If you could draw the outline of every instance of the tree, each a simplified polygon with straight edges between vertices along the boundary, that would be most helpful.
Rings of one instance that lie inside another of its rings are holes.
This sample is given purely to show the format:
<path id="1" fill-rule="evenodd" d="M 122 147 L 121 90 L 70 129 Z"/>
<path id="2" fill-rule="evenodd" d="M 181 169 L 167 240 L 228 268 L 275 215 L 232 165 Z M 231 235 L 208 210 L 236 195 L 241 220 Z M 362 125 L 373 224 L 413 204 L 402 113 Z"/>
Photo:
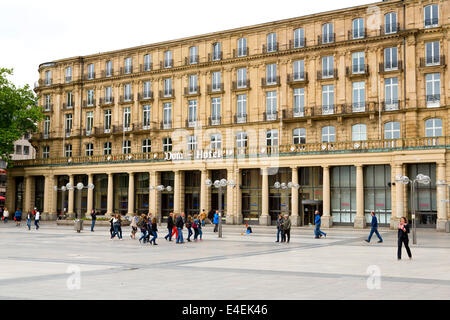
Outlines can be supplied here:
<path id="1" fill-rule="evenodd" d="M 29 86 L 25 85 L 23 88 L 17 87 L 6 78 L 14 73 L 12 69 L 0 68 L 0 158 L 10 164 L 11 162 L 11 155 L 14 151 L 14 142 L 22 137 L 26 133 L 32 133 L 36 132 L 38 122 L 43 119 L 42 107 L 37 106 L 37 100 L 36 96 Z"/>

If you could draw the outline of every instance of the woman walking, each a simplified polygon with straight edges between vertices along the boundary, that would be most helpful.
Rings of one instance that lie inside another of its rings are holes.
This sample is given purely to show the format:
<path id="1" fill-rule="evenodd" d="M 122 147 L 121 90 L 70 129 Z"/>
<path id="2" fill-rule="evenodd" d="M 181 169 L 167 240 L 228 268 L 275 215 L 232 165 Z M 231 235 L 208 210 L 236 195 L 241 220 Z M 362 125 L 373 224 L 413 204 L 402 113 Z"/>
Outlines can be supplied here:
<path id="1" fill-rule="evenodd" d="M 173 212 L 170 212 L 167 222 L 167 225 L 168 233 L 165 237 L 166 240 L 171 241 L 172 241 L 172 232 L 174 227 Z"/>
<path id="2" fill-rule="evenodd" d="M 198 215 L 194 215 L 194 219 L 193 222 L 192 227 L 194 231 L 194 241 L 198 241 L 197 240 L 199 234 L 198 229 L 198 225 L 201 225 L 201 223 Z"/>
<path id="3" fill-rule="evenodd" d="M 7 223 L 9 215 L 9 212 L 7 208 L 5 207 L 3 214 L 4 223 Z"/>
<path id="4" fill-rule="evenodd" d="M 117 235 L 119 239 L 120 240 L 124 240 L 122 239 L 121 224 L 121 215 L 117 213 L 116 213 L 114 218 L 112 220 L 113 228 L 114 230 L 112 235 L 111 240 Z"/>
<path id="5" fill-rule="evenodd" d="M 30 229 L 31 231 L 31 226 L 32 214 L 29 209 L 27 213 L 27 218 L 26 223 L 29 231 Z"/>
<path id="6" fill-rule="evenodd" d="M 154 217 L 151 222 L 151 233 L 153 237 L 152 238 L 150 241 L 150 244 L 153 243 L 153 245 L 158 245 L 156 244 L 157 232 L 157 222 L 156 217 Z"/>
<path id="7" fill-rule="evenodd" d="M 192 229 L 192 216 L 188 215 L 186 223 L 186 227 L 188 231 L 188 235 L 187 240 L 189 242 L 191 242 L 190 238 L 193 234 Z"/>
<path id="8" fill-rule="evenodd" d="M 398 226 L 398 253 L 397 251 L 398 260 L 401 260 L 402 243 L 405 247 L 408 255 L 410 259 L 412 259 L 412 255 L 409 246 L 409 241 L 408 234 L 410 231 L 410 227 L 409 227 L 407 219 L 404 217 L 402 217 Z"/>
<path id="9" fill-rule="evenodd" d="M 147 235 L 148 222 L 147 217 L 145 214 L 142 214 L 138 221 L 137 225 L 140 229 L 141 233 L 141 237 L 139 238 L 139 242 L 141 243 L 143 239 L 143 243 L 145 243 Z"/>
<path id="10" fill-rule="evenodd" d="M 137 227 L 138 217 L 135 215 L 134 214 L 131 218 L 131 223 L 130 225 L 132 229 L 130 235 L 131 239 L 135 239 L 136 237 Z"/>
<path id="11" fill-rule="evenodd" d="M 172 227 L 172 232 L 171 237 L 173 237 L 175 235 L 176 240 L 178 237 L 178 229 L 174 223 L 173 229 Z M 177 221 L 176 220 L 178 216 L 179 215 L 175 214 L 174 215 L 173 221 Z"/>

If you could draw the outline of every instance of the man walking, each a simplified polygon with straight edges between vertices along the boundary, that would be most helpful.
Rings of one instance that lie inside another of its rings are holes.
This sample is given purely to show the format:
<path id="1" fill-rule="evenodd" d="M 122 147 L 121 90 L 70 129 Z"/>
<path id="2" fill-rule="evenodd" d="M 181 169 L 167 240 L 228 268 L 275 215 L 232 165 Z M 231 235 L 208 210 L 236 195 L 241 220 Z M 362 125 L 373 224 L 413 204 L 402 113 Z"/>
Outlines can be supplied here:
<path id="1" fill-rule="evenodd" d="M 168 233 L 165 237 L 166 240 L 172 241 L 172 234 L 174 225 L 173 216 L 173 212 L 170 212 L 167 222 L 167 225 Z"/>
<path id="2" fill-rule="evenodd" d="M 214 215 L 213 224 L 215 225 L 214 228 L 214 232 L 218 232 L 219 217 L 219 213 L 217 209 Z"/>
<path id="3" fill-rule="evenodd" d="M 185 222 L 184 221 L 184 217 L 185 215 L 183 211 L 180 216 L 177 217 L 175 224 L 178 232 L 176 240 L 176 243 L 184 243 L 182 230 Z"/>
<path id="4" fill-rule="evenodd" d="M 37 210 L 35 216 L 35 225 L 37 231 L 39 228 L 40 213 L 39 210 Z"/>
<path id="5" fill-rule="evenodd" d="M 290 237 L 291 221 L 288 214 L 285 214 L 283 226 L 283 242 L 285 242 L 289 243 L 290 241 Z"/>
<path id="6" fill-rule="evenodd" d="M 325 233 L 320 230 L 321 220 L 320 214 L 318 210 L 316 210 L 315 213 L 315 238 L 318 239 L 325 235 L 326 238 L 326 233 Z"/>
<path id="7" fill-rule="evenodd" d="M 283 231 L 283 226 L 282 226 L 284 222 L 283 218 L 281 214 L 279 214 L 276 223 L 277 221 L 277 238 L 276 242 L 279 242 L 280 238 L 280 234 L 281 236 L 281 241 L 282 243 L 284 238 Z"/>
<path id="8" fill-rule="evenodd" d="M 379 239 L 378 243 L 382 243 L 383 241 L 383 240 L 378 231 L 378 222 L 374 212 L 372 210 L 371 215 L 372 215 L 371 226 L 371 230 L 369 236 L 367 240 L 364 240 L 369 243 L 374 232 L 376 234 Z"/>
<path id="9" fill-rule="evenodd" d="M 92 218 L 91 227 L 91 232 L 94 232 L 94 227 L 96 222 L 96 218 L 97 214 L 95 210 L 93 209 L 91 212 L 91 220 Z"/>

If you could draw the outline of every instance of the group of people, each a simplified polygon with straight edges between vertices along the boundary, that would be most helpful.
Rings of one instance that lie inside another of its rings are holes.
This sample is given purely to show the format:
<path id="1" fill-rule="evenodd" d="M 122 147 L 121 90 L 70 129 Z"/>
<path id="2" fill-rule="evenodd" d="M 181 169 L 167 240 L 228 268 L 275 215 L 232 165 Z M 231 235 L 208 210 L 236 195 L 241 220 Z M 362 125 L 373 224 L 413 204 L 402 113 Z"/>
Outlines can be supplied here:
<path id="1" fill-rule="evenodd" d="M 26 219 L 26 223 L 29 231 L 30 229 L 31 231 L 31 223 L 33 219 L 36 230 L 39 230 L 40 214 L 39 210 L 35 207 L 32 211 L 30 210 L 27 211 Z M 22 218 L 22 212 L 21 208 L 17 208 L 14 214 L 13 219 L 14 220 L 17 227 L 20 226 Z M 8 223 L 9 215 L 10 217 L 9 211 L 7 207 L 3 207 L 5 208 L 0 208 L 0 216 L 4 223 Z"/>
<path id="2" fill-rule="evenodd" d="M 188 232 L 187 242 L 191 242 L 191 236 L 193 235 L 193 241 L 203 240 L 202 237 L 203 233 L 201 228 L 205 226 L 206 215 L 203 210 L 201 214 L 193 216 L 189 215 L 185 218 L 185 214 L 183 211 L 180 215 L 174 214 L 172 211 L 169 215 L 167 222 L 167 226 L 168 232 L 166 236 L 165 235 L 165 240 L 172 241 L 172 238 L 175 234 L 176 244 L 184 243 L 183 230 L 185 226 Z"/>

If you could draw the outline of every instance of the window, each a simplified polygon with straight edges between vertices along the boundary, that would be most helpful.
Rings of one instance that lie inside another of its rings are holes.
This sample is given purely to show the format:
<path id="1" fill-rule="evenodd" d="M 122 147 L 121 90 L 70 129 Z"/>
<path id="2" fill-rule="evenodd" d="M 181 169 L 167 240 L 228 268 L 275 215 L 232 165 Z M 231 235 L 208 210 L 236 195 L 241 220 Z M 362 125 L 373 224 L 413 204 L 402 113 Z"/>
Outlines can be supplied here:
<path id="1" fill-rule="evenodd" d="M 87 105 L 89 106 L 93 106 L 94 104 L 94 90 L 92 89 L 88 89 L 87 92 Z"/>
<path id="2" fill-rule="evenodd" d="M 66 97 L 66 101 L 68 109 L 69 108 L 73 107 L 73 101 L 74 103 L 73 94 L 70 90 L 70 92 L 67 92 Z"/>
<path id="3" fill-rule="evenodd" d="M 431 5 L 425 6 L 424 11 L 424 27 L 426 28 L 437 27 L 439 22 L 438 19 L 438 6 L 437 4 L 433 4 Z"/>
<path id="4" fill-rule="evenodd" d="M 45 110 L 48 111 L 51 109 L 51 95 L 47 94 L 46 96 L 45 94 L 45 99 L 44 103 L 45 107 Z"/>
<path id="5" fill-rule="evenodd" d="M 106 77 L 112 76 L 112 61 L 106 61 L 106 67 L 105 65 L 106 73 L 105 71 Z"/>
<path id="6" fill-rule="evenodd" d="M 124 87 L 124 101 L 131 101 L 132 97 L 131 96 L 131 84 L 125 84 Z"/>
<path id="7" fill-rule="evenodd" d="M 443 135 L 442 132 L 442 120 L 439 118 L 433 118 L 425 121 L 425 136 L 428 137 L 439 137 Z"/>
<path id="8" fill-rule="evenodd" d="M 221 120 L 221 97 L 211 98 L 211 115 L 212 113 L 211 121 L 211 125 L 219 125 Z"/>
<path id="9" fill-rule="evenodd" d="M 210 137 L 210 148 L 213 150 L 220 150 L 222 146 L 222 137 L 220 133 L 216 134 L 212 134 Z"/>
<path id="10" fill-rule="evenodd" d="M 274 129 L 270 130 L 269 129 L 266 133 L 266 146 L 270 147 L 274 147 L 278 146 L 278 130 Z"/>
<path id="11" fill-rule="evenodd" d="M 191 127 L 195 127 L 197 123 L 197 100 L 189 100 L 188 103 L 188 126 Z"/>
<path id="12" fill-rule="evenodd" d="M 72 114 L 65 114 L 65 128 L 66 136 L 70 136 L 70 135 L 72 128 Z"/>
<path id="13" fill-rule="evenodd" d="M 247 39 L 245 38 L 240 38 L 238 41 L 238 52 L 237 56 L 240 57 L 246 56 L 247 54 Z"/>
<path id="14" fill-rule="evenodd" d="M 332 56 L 325 56 L 327 57 L 322 57 L 322 78 L 332 78 L 334 75 L 334 57 Z"/>
<path id="15" fill-rule="evenodd" d="M 145 81 L 143 84 L 143 93 L 144 99 L 148 99 L 151 98 L 151 81 Z"/>
<path id="16" fill-rule="evenodd" d="M 144 71 L 150 71 L 151 69 L 151 54 L 148 54 L 144 55 Z"/>
<path id="17" fill-rule="evenodd" d="M 399 101 L 398 100 L 398 79 L 399 78 L 396 77 L 392 78 L 386 78 L 385 81 L 385 102 L 386 110 L 397 110 L 398 108 Z"/>
<path id="18" fill-rule="evenodd" d="M 172 121 L 171 118 L 171 103 L 164 103 L 163 110 L 163 127 L 166 128 L 170 128 L 171 126 Z"/>
<path id="19" fill-rule="evenodd" d="M 85 149 L 85 155 L 88 156 L 93 156 L 93 143 L 87 143 Z"/>
<path id="20" fill-rule="evenodd" d="M 172 51 L 170 50 L 166 50 L 164 54 L 164 68 L 171 68 L 173 65 L 172 55 Z"/>
<path id="21" fill-rule="evenodd" d="M 353 28 L 352 31 L 353 39 L 365 38 L 363 37 L 365 37 L 364 20 L 365 19 L 359 18 L 355 19 L 354 19 L 352 23 Z"/>
<path id="22" fill-rule="evenodd" d="M 276 120 L 277 116 L 277 92 L 275 91 L 270 91 L 266 93 L 266 113 L 267 119 L 265 120 Z"/>
<path id="23" fill-rule="evenodd" d="M 150 129 L 151 110 L 151 105 L 144 105 L 143 108 L 143 129 L 145 130 Z"/>
<path id="24" fill-rule="evenodd" d="M 15 152 L 16 155 L 22 155 L 22 145 L 16 145 Z"/>
<path id="25" fill-rule="evenodd" d="M 194 64 L 198 63 L 198 48 L 195 46 L 193 46 L 189 48 L 189 62 L 190 64 Z"/>
<path id="26" fill-rule="evenodd" d="M 322 114 L 326 115 L 327 114 L 333 114 L 334 112 L 334 85 L 326 85 L 322 86 Z"/>
<path id="27" fill-rule="evenodd" d="M 400 139 L 400 122 L 389 122 L 384 125 L 384 139 L 390 140 L 391 139 Z"/>
<path id="28" fill-rule="evenodd" d="M 398 68 L 397 51 L 397 47 L 392 47 L 388 48 L 385 48 L 384 51 L 384 67 L 385 71 L 393 70 L 397 70 Z"/>
<path id="29" fill-rule="evenodd" d="M 246 94 L 242 94 L 237 96 L 237 123 L 245 123 L 247 114 L 246 111 L 247 100 L 247 96 Z"/>
<path id="30" fill-rule="evenodd" d="M 126 140 L 124 141 L 123 142 L 123 146 L 122 150 L 123 154 L 127 154 L 131 153 L 131 142 L 130 140 Z"/>
<path id="31" fill-rule="evenodd" d="M 239 148 L 247 148 L 247 133 L 245 132 L 238 132 L 236 135 L 236 147 Z"/>
<path id="32" fill-rule="evenodd" d="M 129 57 L 125 59 L 125 72 L 123 73 L 127 74 L 132 73 L 132 59 L 133 58 Z"/>
<path id="33" fill-rule="evenodd" d="M 352 53 L 352 72 L 353 74 L 364 73 L 365 71 L 365 53 L 363 52 L 356 52 Z"/>
<path id="34" fill-rule="evenodd" d="M 48 138 L 50 133 L 50 118 L 49 116 L 45 116 L 44 121 L 44 133 L 43 131 L 44 138 Z"/>
<path id="35" fill-rule="evenodd" d="M 151 140 L 149 139 L 144 139 L 142 142 L 142 152 L 145 153 L 150 153 L 151 151 Z"/>
<path id="36" fill-rule="evenodd" d="M 72 81 L 72 67 L 67 67 L 65 70 L 65 81 L 68 82 Z"/>
<path id="37" fill-rule="evenodd" d="M 66 144 L 65 147 L 65 157 L 71 157 L 72 155 L 72 145 L 70 144 Z"/>
<path id="38" fill-rule="evenodd" d="M 237 88 L 243 88 L 247 87 L 247 68 L 241 68 L 237 70 Z"/>
<path id="39" fill-rule="evenodd" d="M 294 48 L 300 48 L 305 46 L 304 28 L 299 28 L 294 30 Z"/>
<path id="40" fill-rule="evenodd" d="M 295 89 L 294 90 L 294 117 L 302 117 L 304 116 L 305 102 L 304 88 L 297 88 Z"/>
<path id="41" fill-rule="evenodd" d="M 194 94 L 197 93 L 198 88 L 197 83 L 198 85 L 198 77 L 195 73 L 194 75 L 189 75 L 189 92 L 190 94 Z"/>
<path id="42" fill-rule="evenodd" d="M 188 140 L 187 145 L 188 150 L 191 151 L 197 150 L 197 144 L 198 146 L 197 140 L 197 136 L 188 136 Z"/>
<path id="43" fill-rule="evenodd" d="M 130 130 L 131 122 L 131 108 L 129 107 L 127 107 L 123 109 L 123 129 L 124 131 L 128 131 Z"/>
<path id="44" fill-rule="evenodd" d="M 426 101 L 427 107 L 439 107 L 440 105 L 440 73 L 433 73 L 431 74 L 426 74 Z"/>
<path id="45" fill-rule="evenodd" d="M 384 28 L 385 34 L 397 33 L 397 14 L 394 12 L 392 12 L 385 15 Z"/>
<path id="46" fill-rule="evenodd" d="M 276 33 L 271 33 L 267 35 L 267 52 L 273 52 L 277 51 L 277 40 Z"/>
<path id="47" fill-rule="evenodd" d="M 23 154 L 25 155 L 29 155 L 29 149 L 30 151 L 29 146 L 25 146 L 27 145 L 23 146 Z"/>
<path id="48" fill-rule="evenodd" d="M 90 112 L 86 112 L 86 135 L 88 135 L 92 133 L 93 127 L 94 115 L 93 111 L 88 111 Z"/>
<path id="49" fill-rule="evenodd" d="M 303 80 L 305 79 L 304 66 L 304 60 L 297 60 L 293 62 L 293 80 L 296 81 Z"/>
<path id="50" fill-rule="evenodd" d="M 435 41 L 433 42 L 426 42 L 425 45 L 425 56 L 426 64 L 427 66 L 434 65 L 439 65 L 440 63 L 440 45 L 439 41 Z"/>
<path id="51" fill-rule="evenodd" d="M 104 131 L 105 133 L 109 133 L 111 129 L 111 123 L 112 111 L 109 109 L 104 111 Z"/>
<path id="52" fill-rule="evenodd" d="M 353 96 L 352 111 L 355 112 L 364 112 L 365 110 L 365 83 L 366 82 L 363 81 L 359 82 L 353 82 L 352 85 Z"/>
<path id="53" fill-rule="evenodd" d="M 266 66 L 266 83 L 267 85 L 276 84 L 277 82 L 277 65 L 275 64 L 270 64 Z"/>
<path id="54" fill-rule="evenodd" d="M 213 44 L 213 61 L 221 60 L 222 56 L 221 51 L 221 46 L 220 42 L 218 42 Z"/>
<path id="55" fill-rule="evenodd" d="M 50 158 L 50 148 L 49 146 L 45 146 L 43 147 L 42 156 L 45 160 L 46 159 Z"/>
<path id="56" fill-rule="evenodd" d="M 172 139 L 169 137 L 167 137 L 163 139 L 163 150 L 164 152 L 168 152 L 172 151 Z"/>
<path id="57" fill-rule="evenodd" d="M 335 127 L 333 126 L 327 126 L 322 128 L 322 142 L 328 143 L 337 141 L 335 139 Z"/>
<path id="58" fill-rule="evenodd" d="M 112 87 L 106 87 L 105 90 L 105 103 L 111 103 L 112 101 Z"/>
<path id="59" fill-rule="evenodd" d="M 322 42 L 323 44 L 330 43 L 334 41 L 333 26 L 333 24 L 331 23 L 327 23 L 322 26 Z"/>
<path id="60" fill-rule="evenodd" d="M 30 133 L 25 133 L 23 137 L 24 140 L 29 140 L 30 138 Z"/>
<path id="61" fill-rule="evenodd" d="M 306 142 L 306 129 L 304 128 L 297 128 L 293 130 L 293 144 L 297 144 L 295 145 L 301 144 L 305 144 Z"/>
<path id="62" fill-rule="evenodd" d="M 220 91 L 221 89 L 221 72 L 213 72 L 212 75 L 212 91 Z"/>
<path id="63" fill-rule="evenodd" d="M 45 85 L 51 85 L 52 83 L 52 74 L 51 70 L 47 70 L 45 73 Z"/>
<path id="64" fill-rule="evenodd" d="M 88 80 L 93 79 L 94 79 L 95 75 L 94 70 L 94 64 L 89 64 L 88 67 Z"/>
<path id="65" fill-rule="evenodd" d="M 366 125 L 364 124 L 357 124 L 352 126 L 352 141 L 363 141 L 367 140 L 367 132 Z"/>
<path id="66" fill-rule="evenodd" d="M 169 97 L 172 96 L 172 80 L 171 78 L 168 78 L 164 79 L 164 95 L 165 97 Z"/>
<path id="67" fill-rule="evenodd" d="M 112 142 L 105 142 L 103 146 L 103 155 L 111 155 L 112 151 Z"/>

